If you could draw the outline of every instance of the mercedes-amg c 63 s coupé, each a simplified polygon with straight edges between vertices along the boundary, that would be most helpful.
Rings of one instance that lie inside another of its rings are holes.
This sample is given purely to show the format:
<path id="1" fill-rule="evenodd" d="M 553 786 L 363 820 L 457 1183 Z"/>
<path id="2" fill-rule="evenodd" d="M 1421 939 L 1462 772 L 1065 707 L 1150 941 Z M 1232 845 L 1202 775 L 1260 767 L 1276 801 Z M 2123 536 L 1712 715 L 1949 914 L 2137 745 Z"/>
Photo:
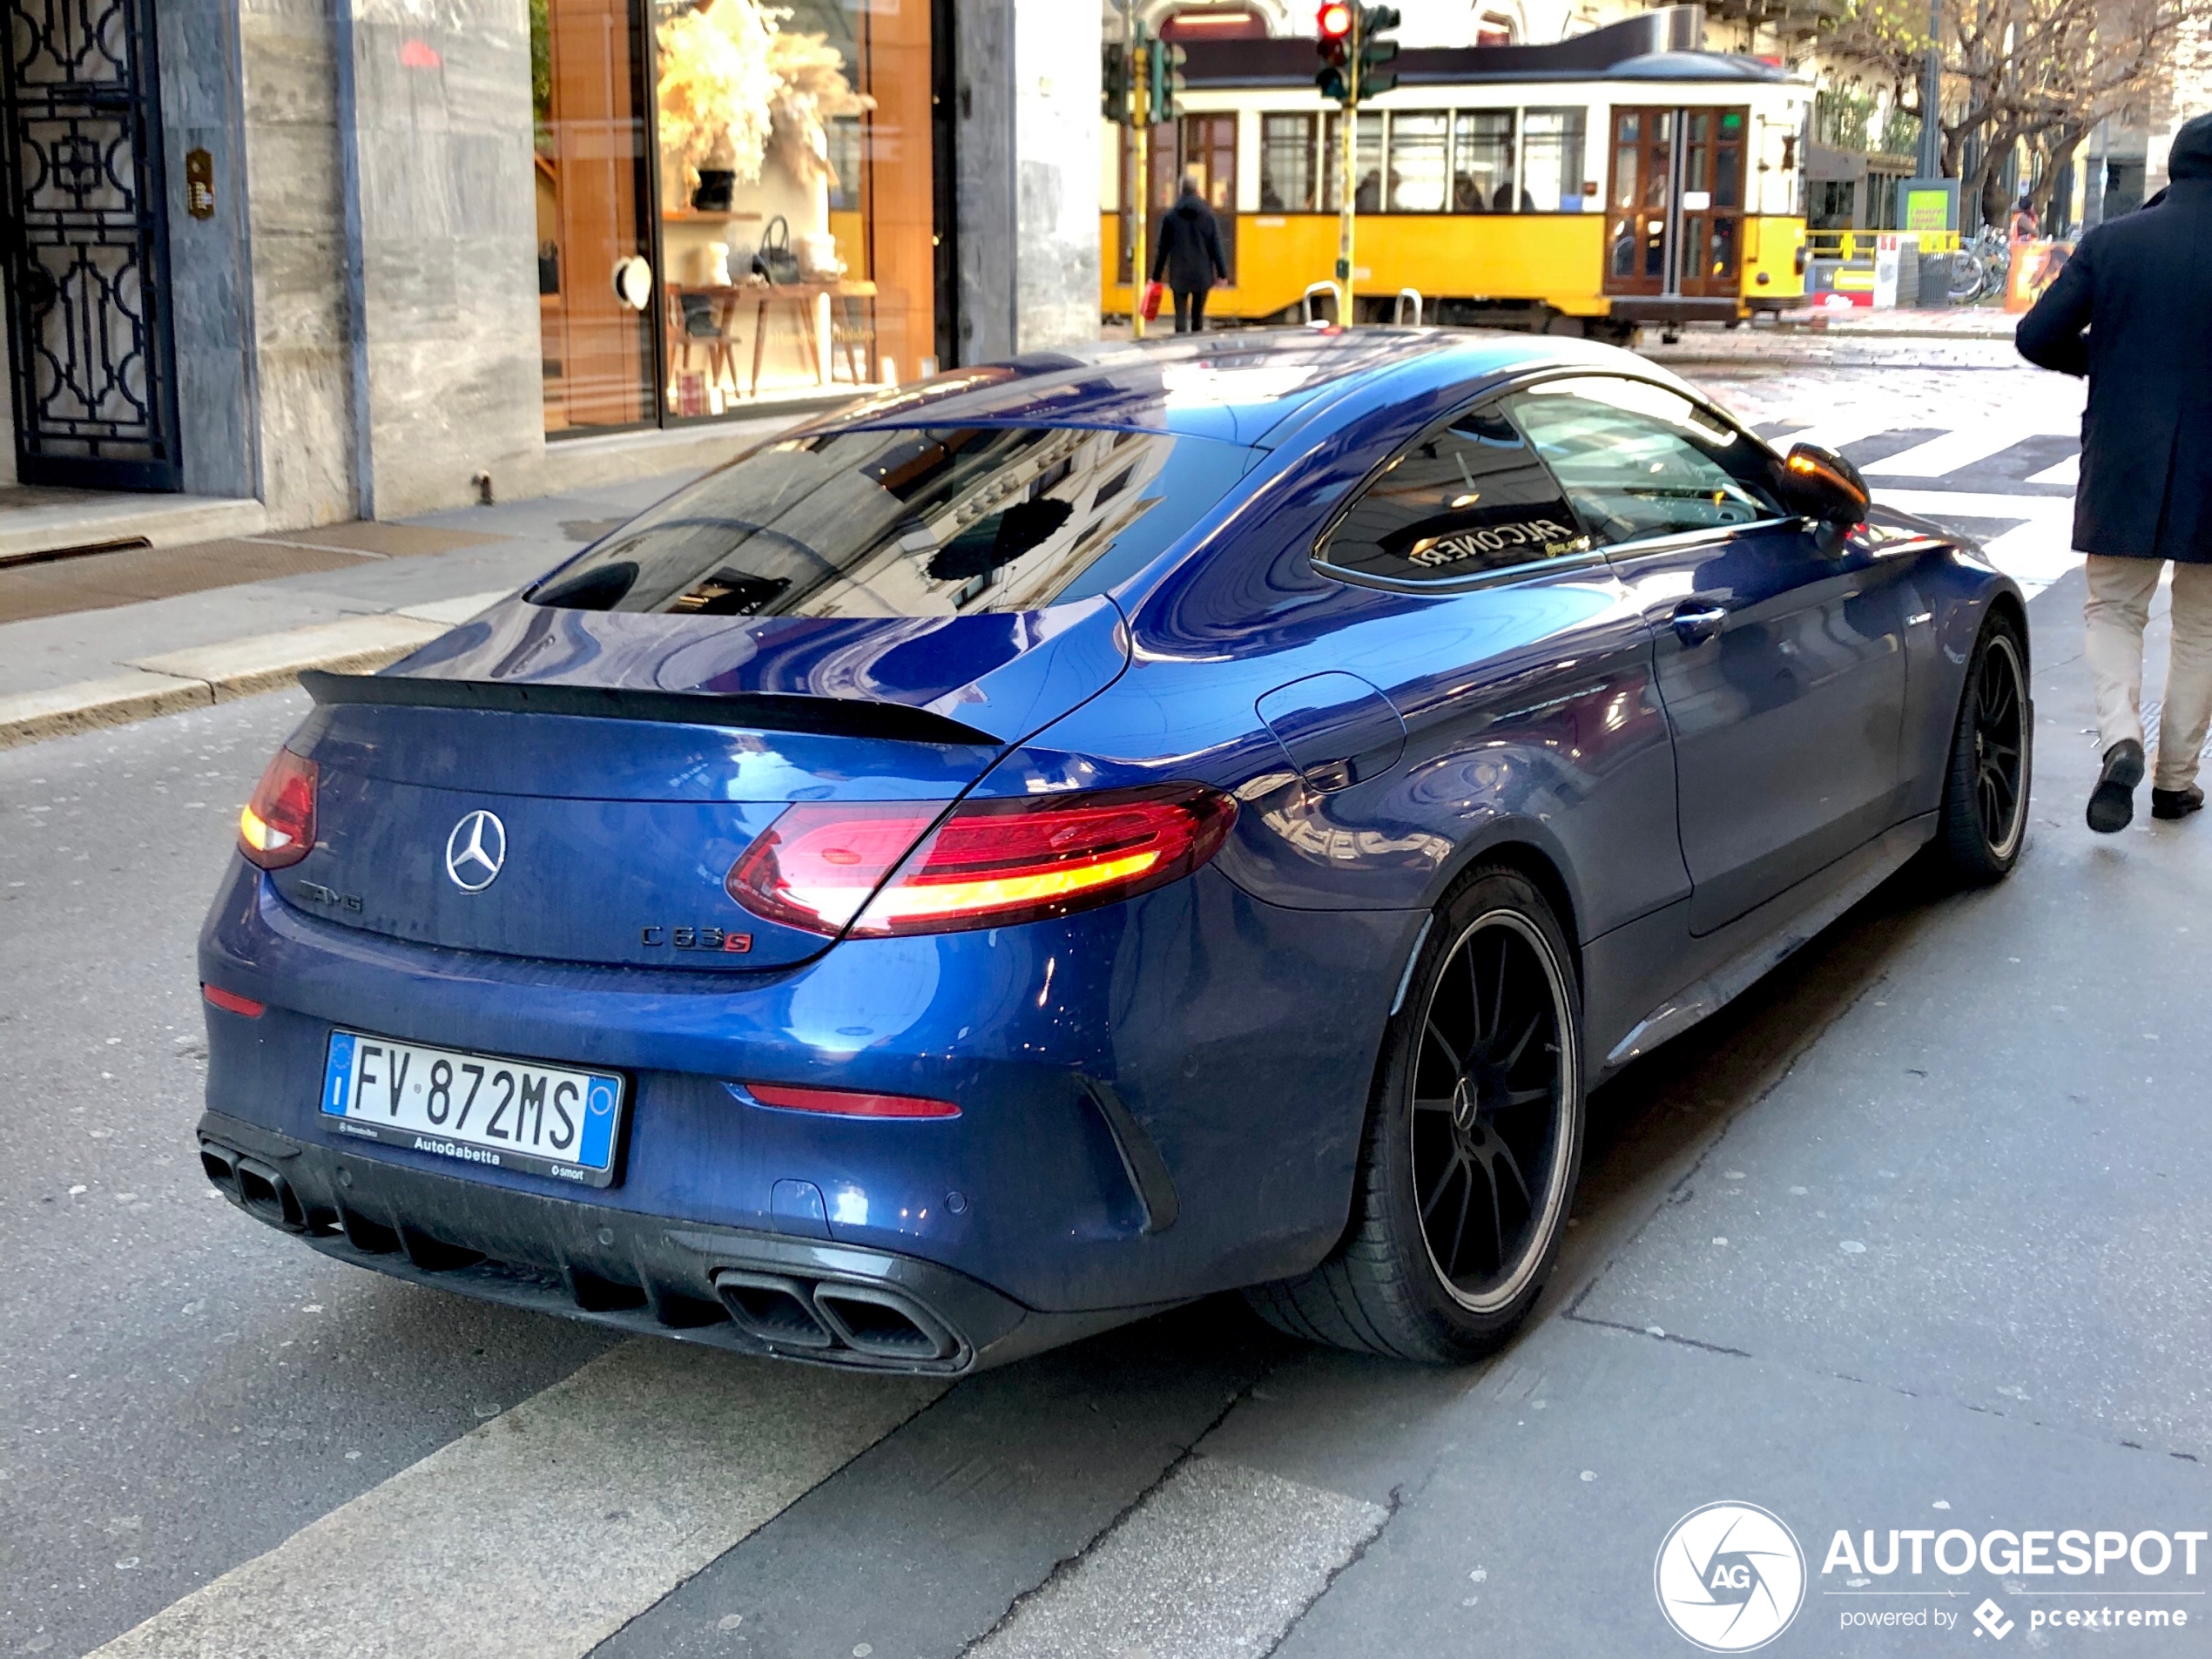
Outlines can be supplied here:
<path id="1" fill-rule="evenodd" d="M 1848 461 L 1806 445 L 1780 455 L 1681 381 L 1626 352 L 1548 337 L 1366 329 L 1276 331 L 1035 354 L 887 394 L 752 448 L 381 674 L 303 676 L 315 705 L 254 792 L 200 945 L 211 1066 L 199 1142 L 208 1176 L 250 1214 L 340 1259 L 502 1302 L 759 1352 L 859 1367 L 961 1372 L 1228 1289 L 1290 1332 L 1377 1352 L 1449 1362 L 1502 1342 L 1539 1294 L 1567 1225 L 1592 1084 L 1710 1013 L 1915 856 L 1956 882 L 2001 878 L 2022 845 L 2032 728 L 2022 596 L 1957 535 L 1873 505 Z"/>

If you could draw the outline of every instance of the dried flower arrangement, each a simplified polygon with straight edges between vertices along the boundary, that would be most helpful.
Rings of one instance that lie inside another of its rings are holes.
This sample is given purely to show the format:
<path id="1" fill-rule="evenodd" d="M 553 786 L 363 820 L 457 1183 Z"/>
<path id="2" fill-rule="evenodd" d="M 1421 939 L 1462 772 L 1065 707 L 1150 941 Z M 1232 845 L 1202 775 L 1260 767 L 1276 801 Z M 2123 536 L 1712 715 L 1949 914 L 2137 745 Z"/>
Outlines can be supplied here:
<path id="1" fill-rule="evenodd" d="M 778 33 L 772 43 L 772 62 L 779 87 L 772 108 L 772 147 L 778 160 L 803 185 L 822 180 L 833 185 L 841 183 L 828 159 L 826 123 L 834 118 L 856 116 L 875 107 L 874 98 L 853 91 L 844 73 L 842 54 L 824 36 Z"/>
<path id="2" fill-rule="evenodd" d="M 662 66 L 658 89 L 663 157 L 682 165 L 685 192 L 697 188 L 700 169 L 730 170 L 740 184 L 757 184 L 769 152 L 802 184 L 835 178 L 827 158 L 826 120 L 873 109 L 874 100 L 854 91 L 843 72 L 841 54 L 822 35 L 784 35 L 779 27 L 791 12 L 752 0 L 712 0 L 661 25 L 658 32 Z"/>

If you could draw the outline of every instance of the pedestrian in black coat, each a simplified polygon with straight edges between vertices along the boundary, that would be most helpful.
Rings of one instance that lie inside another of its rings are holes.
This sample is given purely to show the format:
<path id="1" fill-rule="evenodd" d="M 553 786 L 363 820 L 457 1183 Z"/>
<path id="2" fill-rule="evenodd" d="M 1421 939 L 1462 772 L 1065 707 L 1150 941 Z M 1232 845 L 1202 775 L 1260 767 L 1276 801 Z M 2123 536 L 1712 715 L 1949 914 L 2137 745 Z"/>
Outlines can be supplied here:
<path id="1" fill-rule="evenodd" d="M 2089 380 L 2073 543 L 2087 556 L 2087 653 L 2096 691 L 2105 765 L 2089 809 L 2090 827 L 2110 833 L 2128 823 L 2144 764 L 2140 709 L 2142 633 L 2164 560 L 2174 562 L 2172 650 L 2152 808 L 2158 818 L 2182 818 L 2203 805 L 2194 779 L 2212 715 L 2212 114 L 2191 119 L 2177 134 L 2168 161 L 2171 183 L 2161 200 L 2093 229 L 2016 331 L 2018 349 L 2036 365 Z"/>
<path id="2" fill-rule="evenodd" d="M 1176 333 L 1203 332 L 1205 299 L 1217 277 L 1226 280 L 1227 273 L 1217 220 L 1194 183 L 1186 179 L 1179 199 L 1162 220 L 1158 246 L 1150 274 L 1152 280 L 1165 280 L 1174 296 Z"/>

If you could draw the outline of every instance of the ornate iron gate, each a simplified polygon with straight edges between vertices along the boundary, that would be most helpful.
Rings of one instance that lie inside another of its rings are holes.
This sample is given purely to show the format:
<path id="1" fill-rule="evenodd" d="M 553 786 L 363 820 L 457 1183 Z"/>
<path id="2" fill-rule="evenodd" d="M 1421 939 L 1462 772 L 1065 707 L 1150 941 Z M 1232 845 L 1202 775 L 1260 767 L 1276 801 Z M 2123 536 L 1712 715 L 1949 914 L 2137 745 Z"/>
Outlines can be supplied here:
<path id="1" fill-rule="evenodd" d="M 19 476 L 24 483 L 156 490 L 180 489 L 153 0 L 0 0 L 6 25 L 4 77 L 0 77 L 0 254 L 6 265 L 10 352 Z"/>

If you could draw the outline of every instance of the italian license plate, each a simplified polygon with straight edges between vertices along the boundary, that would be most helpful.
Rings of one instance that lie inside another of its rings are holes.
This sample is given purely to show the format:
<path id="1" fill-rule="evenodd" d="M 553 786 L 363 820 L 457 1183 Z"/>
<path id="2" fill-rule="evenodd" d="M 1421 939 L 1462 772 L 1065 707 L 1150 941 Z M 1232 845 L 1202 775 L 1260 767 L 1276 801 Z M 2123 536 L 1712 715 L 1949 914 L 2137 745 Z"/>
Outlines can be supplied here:
<path id="1" fill-rule="evenodd" d="M 620 1076 L 561 1068 L 529 1061 L 428 1047 L 341 1029 L 330 1035 L 320 1108 L 334 1130 L 472 1163 L 547 1175 L 595 1187 L 610 1185 L 624 1089 Z"/>

